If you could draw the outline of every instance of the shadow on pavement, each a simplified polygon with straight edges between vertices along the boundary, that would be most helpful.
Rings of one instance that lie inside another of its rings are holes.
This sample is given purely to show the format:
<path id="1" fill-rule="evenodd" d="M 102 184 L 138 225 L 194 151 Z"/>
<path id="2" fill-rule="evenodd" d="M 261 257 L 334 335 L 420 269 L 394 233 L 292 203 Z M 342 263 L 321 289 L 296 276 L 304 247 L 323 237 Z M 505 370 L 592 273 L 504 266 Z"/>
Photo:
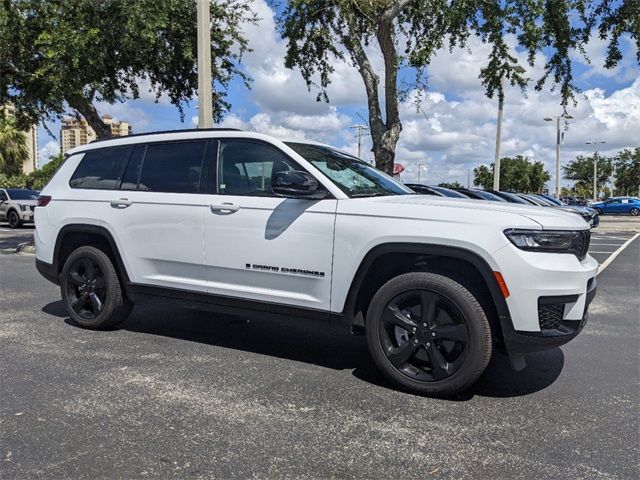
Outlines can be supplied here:
<path id="1" fill-rule="evenodd" d="M 356 378 L 385 388 L 397 390 L 385 380 L 370 360 L 365 337 L 350 335 L 347 326 L 327 322 L 299 319 L 251 318 L 217 314 L 207 311 L 185 308 L 166 302 L 137 305 L 129 318 L 115 329 L 161 336 L 287 359 L 338 370 L 350 369 Z M 474 386 L 468 391 L 449 399 L 453 401 L 468 401 L 476 395 L 487 397 L 514 397 L 526 395 L 542 390 L 552 384 L 561 373 L 564 363 L 564 356 L 559 348 L 527 355 L 528 367 L 519 372 L 512 370 L 507 355 L 496 351 L 487 369 Z M 79 328 L 69 319 L 62 301 L 55 301 L 42 308 L 42 312 L 64 319 L 67 324 Z"/>

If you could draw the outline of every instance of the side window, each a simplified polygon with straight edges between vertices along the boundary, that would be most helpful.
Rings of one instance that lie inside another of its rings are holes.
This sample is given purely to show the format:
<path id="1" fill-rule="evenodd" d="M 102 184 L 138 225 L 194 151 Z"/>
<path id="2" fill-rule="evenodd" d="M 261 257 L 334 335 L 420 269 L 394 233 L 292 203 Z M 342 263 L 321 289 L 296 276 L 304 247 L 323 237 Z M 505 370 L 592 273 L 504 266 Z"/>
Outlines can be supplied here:
<path id="1" fill-rule="evenodd" d="M 129 146 L 125 147 L 117 147 L 92 150 L 85 153 L 76 170 L 70 179 L 69 184 L 72 188 L 89 189 L 100 189 L 111 190 L 116 188 L 133 148 Z"/>
<path id="2" fill-rule="evenodd" d="M 274 196 L 271 187 L 271 178 L 276 172 L 292 170 L 303 170 L 298 164 L 276 148 L 261 143 L 235 140 L 231 141 L 221 140 L 220 145 L 218 172 L 218 190 L 219 194 L 254 196 Z"/>
<path id="3" fill-rule="evenodd" d="M 136 190 L 138 187 L 138 182 L 144 156 L 146 149 L 146 145 L 139 145 L 134 148 L 133 152 L 124 172 L 120 186 L 120 189 L 125 190 Z"/>
<path id="4" fill-rule="evenodd" d="M 146 149 L 139 180 L 139 189 L 147 191 L 181 193 L 197 193 L 202 169 L 202 163 L 207 141 L 190 141 L 188 142 L 180 142 L 149 144 Z"/>

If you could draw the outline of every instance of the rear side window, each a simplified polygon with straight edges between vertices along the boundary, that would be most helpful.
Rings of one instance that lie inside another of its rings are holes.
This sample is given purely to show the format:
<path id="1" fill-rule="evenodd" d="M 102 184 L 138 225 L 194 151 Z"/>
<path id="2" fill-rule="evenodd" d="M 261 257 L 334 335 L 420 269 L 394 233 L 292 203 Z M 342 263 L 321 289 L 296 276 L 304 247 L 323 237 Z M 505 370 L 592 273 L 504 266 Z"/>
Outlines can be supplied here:
<path id="1" fill-rule="evenodd" d="M 69 181 L 71 188 L 88 189 L 100 189 L 111 190 L 116 188 L 130 155 L 132 151 L 132 147 L 116 147 L 87 151 Z"/>
<path id="2" fill-rule="evenodd" d="M 181 193 L 197 193 L 201 175 L 203 158 L 207 141 L 195 141 L 193 142 L 183 142 L 148 144 L 139 180 L 139 189 L 147 191 Z"/>

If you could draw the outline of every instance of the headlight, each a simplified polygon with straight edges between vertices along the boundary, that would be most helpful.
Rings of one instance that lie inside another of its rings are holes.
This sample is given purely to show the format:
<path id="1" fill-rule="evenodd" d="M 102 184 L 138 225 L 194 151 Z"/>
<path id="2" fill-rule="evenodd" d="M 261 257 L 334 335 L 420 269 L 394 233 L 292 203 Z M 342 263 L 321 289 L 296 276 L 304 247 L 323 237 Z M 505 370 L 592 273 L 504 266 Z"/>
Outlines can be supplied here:
<path id="1" fill-rule="evenodd" d="M 508 239 L 517 247 L 523 250 L 531 251 L 552 252 L 560 252 L 575 253 L 574 251 L 581 242 L 581 232 L 575 231 L 554 231 L 532 230 L 523 230 L 509 229 L 504 232 Z"/>
<path id="2" fill-rule="evenodd" d="M 28 208 L 28 206 L 23 204 L 19 204 L 19 207 L 21 211 L 26 211 Z"/>

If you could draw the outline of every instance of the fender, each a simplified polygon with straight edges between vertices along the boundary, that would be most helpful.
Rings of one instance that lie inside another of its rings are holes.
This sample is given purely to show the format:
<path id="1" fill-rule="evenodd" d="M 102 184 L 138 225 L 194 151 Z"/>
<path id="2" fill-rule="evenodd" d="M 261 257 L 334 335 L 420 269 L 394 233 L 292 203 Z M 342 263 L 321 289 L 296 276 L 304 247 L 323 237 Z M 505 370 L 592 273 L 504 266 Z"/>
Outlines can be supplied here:
<path id="1" fill-rule="evenodd" d="M 86 233 L 98 235 L 104 238 L 109 245 L 114 255 L 118 271 L 126 284 L 130 283 L 129 277 L 115 240 L 109 231 L 104 227 L 96 225 L 80 224 L 68 224 L 61 228 L 57 237 L 53 255 L 53 264 L 55 268 L 60 269 L 59 260 L 60 253 L 62 246 L 64 237 L 70 233 Z"/>
<path id="2" fill-rule="evenodd" d="M 464 248 L 432 244 L 404 243 L 388 243 L 375 246 L 366 254 L 359 267 L 349 289 L 342 314 L 349 318 L 353 314 L 358 293 L 365 277 L 374 261 L 382 255 L 392 253 L 406 253 L 450 257 L 466 261 L 471 264 L 479 271 L 489 290 L 502 324 L 504 324 L 503 318 L 508 319 L 510 324 L 510 316 L 508 307 L 495 278 L 492 269 L 486 261 L 476 253 Z"/>

